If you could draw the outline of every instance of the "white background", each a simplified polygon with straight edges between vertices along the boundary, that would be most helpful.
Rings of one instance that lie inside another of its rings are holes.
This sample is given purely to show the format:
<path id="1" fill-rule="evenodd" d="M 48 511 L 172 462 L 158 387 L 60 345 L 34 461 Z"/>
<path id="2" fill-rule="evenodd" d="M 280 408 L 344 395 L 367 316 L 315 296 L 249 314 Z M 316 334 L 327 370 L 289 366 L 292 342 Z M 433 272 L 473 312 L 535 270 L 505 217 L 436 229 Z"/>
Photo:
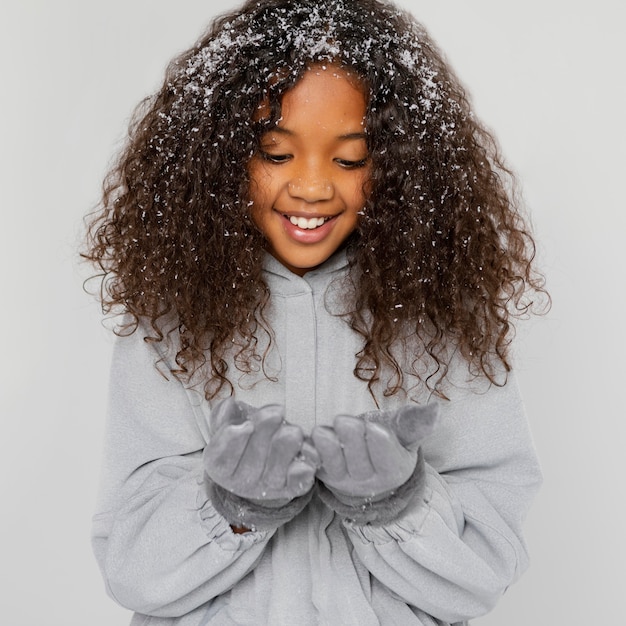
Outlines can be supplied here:
<path id="1" fill-rule="evenodd" d="M 98 306 L 82 290 L 76 252 L 83 216 L 96 202 L 106 165 L 123 137 L 131 108 L 157 85 L 167 60 L 193 42 L 213 14 L 232 7 L 232 2 L 120 0 L 94 3 L 81 0 L 4 0 L 0 9 L 0 193 L 0 320 L 3 369 L 0 394 L 0 622 L 9 626 L 113 626 L 126 624 L 130 615 L 106 598 L 89 545 L 89 527 L 97 486 L 111 337 L 101 326 Z M 626 166 L 624 3 L 620 1 L 528 0 L 403 0 L 428 27 L 472 93 L 478 114 L 494 129 L 510 162 L 521 178 L 541 248 L 540 257 L 555 303 L 549 316 L 527 325 L 518 344 L 521 383 L 547 480 L 527 523 L 533 562 L 530 571 L 506 595 L 493 615 L 474 622 L 479 626 L 624 624 L 625 542 L 619 506 L 624 503 L 624 400 L 618 396 L 624 387 L 624 236 L 626 224 L 623 183 Z"/>

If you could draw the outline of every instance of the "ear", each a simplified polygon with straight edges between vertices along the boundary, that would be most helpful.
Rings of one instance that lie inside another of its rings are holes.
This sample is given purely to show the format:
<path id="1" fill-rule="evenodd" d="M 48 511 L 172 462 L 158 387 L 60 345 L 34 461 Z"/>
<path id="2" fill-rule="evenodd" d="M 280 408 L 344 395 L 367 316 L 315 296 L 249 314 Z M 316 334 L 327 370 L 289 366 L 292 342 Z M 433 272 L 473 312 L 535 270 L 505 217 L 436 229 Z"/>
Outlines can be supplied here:
<path id="1" fill-rule="evenodd" d="M 436 402 L 424 406 L 414 405 L 405 406 L 391 414 L 388 424 L 395 433 L 402 445 L 409 449 L 416 449 L 424 439 L 432 433 L 436 425 L 439 412 L 439 406 Z"/>

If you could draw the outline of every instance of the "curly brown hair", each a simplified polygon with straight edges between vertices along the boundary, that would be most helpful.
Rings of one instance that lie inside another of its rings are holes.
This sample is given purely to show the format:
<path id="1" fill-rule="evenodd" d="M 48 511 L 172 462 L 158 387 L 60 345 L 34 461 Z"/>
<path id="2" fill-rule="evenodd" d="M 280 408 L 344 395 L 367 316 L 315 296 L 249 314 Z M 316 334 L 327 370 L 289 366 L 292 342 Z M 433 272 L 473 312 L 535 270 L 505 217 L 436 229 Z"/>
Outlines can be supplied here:
<path id="1" fill-rule="evenodd" d="M 375 0 L 249 0 L 238 10 L 217 19 L 195 45 L 170 63 L 161 89 L 138 106 L 130 126 L 128 142 L 106 178 L 100 207 L 90 217 L 87 248 L 82 254 L 99 268 L 100 294 L 105 314 L 125 312 L 131 317 L 117 332 L 134 332 L 141 318 L 147 320 L 154 332 L 148 339 L 160 341 L 175 328 L 180 334 L 175 360 L 183 379 L 204 367 L 205 395 L 213 398 L 229 380 L 225 354 L 237 344 L 236 367 L 246 370 L 255 358 L 259 332 L 272 333 L 262 314 L 271 296 L 261 274 L 265 239 L 250 217 L 248 162 L 259 148 L 260 136 L 280 120 L 281 98 L 313 64 L 335 63 L 359 77 L 368 95 L 366 129 L 371 171 L 368 199 L 358 226 L 348 241 L 351 291 L 347 291 L 344 314 L 348 323 L 363 339 L 354 373 L 372 388 L 384 366 L 394 372 L 384 392 L 391 395 L 406 385 L 405 374 L 390 348 L 408 333 L 421 345 L 409 370 L 418 381 L 433 389 L 446 377 L 449 358 L 454 349 L 464 357 L 471 371 L 498 384 L 496 371 L 510 369 L 508 356 L 514 318 L 527 314 L 545 293 L 542 277 L 533 270 L 535 244 L 519 208 L 513 176 L 503 163 L 495 139 L 474 116 L 466 92 L 423 27 L 392 4 Z M 270 116 L 254 116 L 261 103 L 269 104 Z"/>

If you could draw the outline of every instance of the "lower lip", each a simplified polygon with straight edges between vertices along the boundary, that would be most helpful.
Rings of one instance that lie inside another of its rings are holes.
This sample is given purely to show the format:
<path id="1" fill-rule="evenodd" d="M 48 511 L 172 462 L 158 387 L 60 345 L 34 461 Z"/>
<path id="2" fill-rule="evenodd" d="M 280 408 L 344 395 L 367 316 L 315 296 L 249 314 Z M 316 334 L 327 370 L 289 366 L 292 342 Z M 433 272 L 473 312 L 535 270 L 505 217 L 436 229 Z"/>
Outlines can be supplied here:
<path id="1" fill-rule="evenodd" d="M 328 220 L 322 225 L 313 229 L 302 229 L 295 225 L 287 218 L 281 215 L 281 219 L 283 220 L 283 226 L 288 236 L 298 243 L 307 244 L 313 244 L 318 243 L 327 237 L 334 227 L 338 217 L 336 216 Z"/>

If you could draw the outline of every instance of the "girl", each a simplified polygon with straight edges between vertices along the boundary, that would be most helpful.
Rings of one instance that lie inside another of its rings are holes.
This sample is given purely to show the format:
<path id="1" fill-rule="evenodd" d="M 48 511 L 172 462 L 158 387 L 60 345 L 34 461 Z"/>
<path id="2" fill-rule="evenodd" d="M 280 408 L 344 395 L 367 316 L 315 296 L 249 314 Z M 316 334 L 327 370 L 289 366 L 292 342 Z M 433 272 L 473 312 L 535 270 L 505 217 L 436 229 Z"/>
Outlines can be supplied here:
<path id="1" fill-rule="evenodd" d="M 391 4 L 374 0 L 249 0 L 242 8 L 217 20 L 197 44 L 170 64 L 162 88 L 138 108 L 127 145 L 105 183 L 101 209 L 92 219 L 86 256 L 101 269 L 104 312 L 124 314 L 113 358 L 102 489 L 93 531 L 94 549 L 111 597 L 136 612 L 132 625 L 459 624 L 488 611 L 528 564 L 520 526 L 541 479 L 508 356 L 514 318 L 527 312 L 543 284 L 532 268 L 533 245 L 506 181 L 510 178 L 497 153 L 495 142 L 472 114 L 465 92 L 422 27 Z"/>

